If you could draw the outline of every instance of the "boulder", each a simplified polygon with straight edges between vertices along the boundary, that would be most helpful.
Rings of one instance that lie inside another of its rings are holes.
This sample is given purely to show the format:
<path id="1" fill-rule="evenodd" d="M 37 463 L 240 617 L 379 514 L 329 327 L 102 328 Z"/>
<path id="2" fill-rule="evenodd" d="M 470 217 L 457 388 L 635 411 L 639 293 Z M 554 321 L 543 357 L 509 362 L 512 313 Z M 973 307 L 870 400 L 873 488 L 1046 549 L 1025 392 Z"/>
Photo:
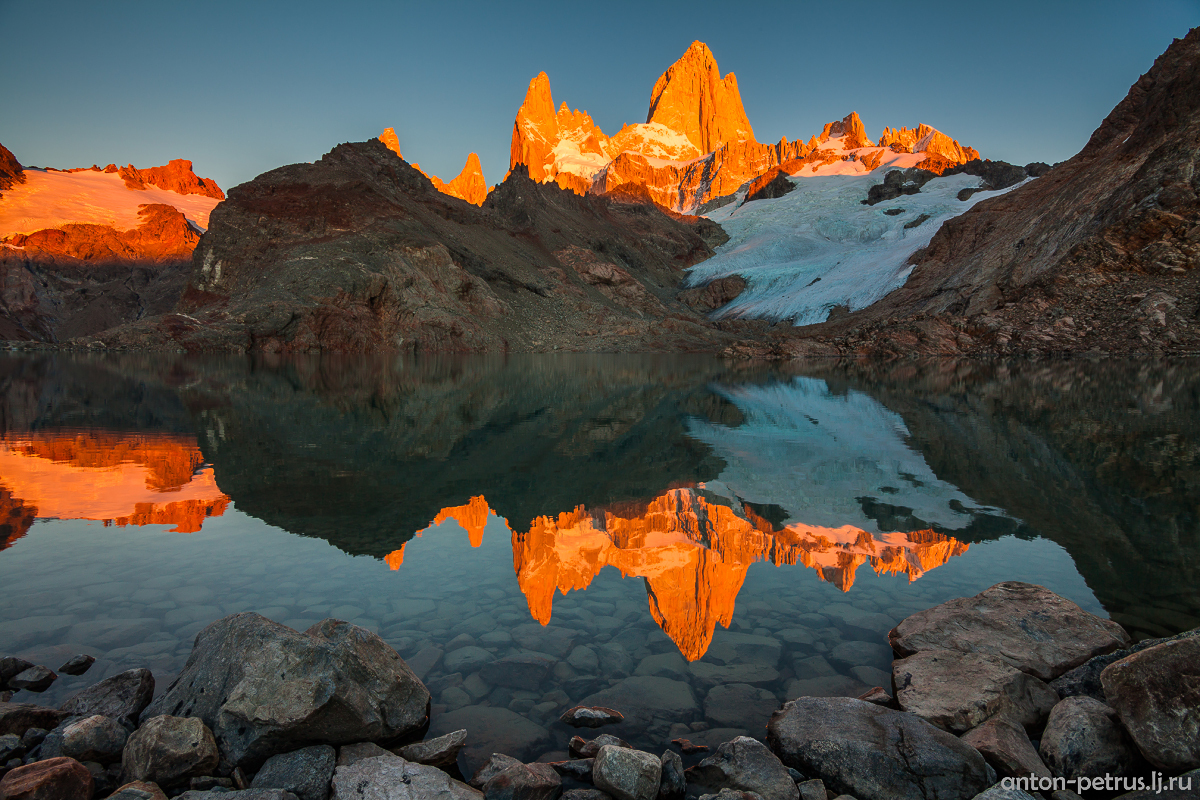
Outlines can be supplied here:
<path id="1" fill-rule="evenodd" d="M 15 734 L 5 734 L 0 736 L 0 767 L 6 765 L 11 759 L 16 758 L 20 759 L 26 754 L 27 750 L 20 737 Z"/>
<path id="2" fill-rule="evenodd" d="M 58 672 L 72 676 L 77 676 L 86 673 L 95 661 L 95 657 L 87 654 L 79 654 L 72 657 L 59 668 Z"/>
<path id="3" fill-rule="evenodd" d="M 1108 705 L 1114 709 L 1140 751 L 1151 764 L 1165 771 L 1176 772 L 1200 767 L 1200 636 L 1164 642 L 1129 656 L 1106 667 L 1100 675 Z"/>
<path id="4" fill-rule="evenodd" d="M 591 788 L 578 788 L 569 790 L 563 793 L 560 800 L 612 800 L 611 795 L 597 789 Z"/>
<path id="5" fill-rule="evenodd" d="M 699 800 L 763 800 L 759 794 L 748 791 L 731 789 L 725 788 L 714 794 L 701 795 Z"/>
<path id="6" fill-rule="evenodd" d="M 885 689 L 880 686 L 876 686 L 859 695 L 857 699 L 883 706 L 894 707 L 894 699 Z"/>
<path id="7" fill-rule="evenodd" d="M 9 734 L 24 736 L 27 730 L 34 729 L 52 730 L 71 714 L 58 710 L 32 704 L 10 703 L 0 703 L 0 735 Z"/>
<path id="8" fill-rule="evenodd" d="M 673 751 L 667 749 L 660 758 L 661 770 L 659 797 L 663 800 L 682 800 L 687 790 L 684 766 L 681 756 Z"/>
<path id="9" fill-rule="evenodd" d="M 438 768 L 409 762 L 397 756 L 391 755 L 384 757 L 368 758 L 348 766 L 337 766 L 332 782 L 332 799 L 337 800 L 480 800 L 483 796 L 481 792 L 453 778 Z"/>
<path id="10" fill-rule="evenodd" d="M 461 729 L 435 738 L 405 746 L 395 750 L 395 754 L 411 762 L 440 767 L 446 767 L 456 763 L 458 755 L 467 740 L 467 729 Z"/>
<path id="11" fill-rule="evenodd" d="M 827 800 L 827 794 L 823 782 L 819 779 L 812 779 L 798 783 L 797 786 L 800 800 Z"/>
<path id="12" fill-rule="evenodd" d="M 83 716 L 101 715 L 116 719 L 133 727 L 137 725 L 139 717 L 150 703 L 156 687 L 152 673 L 146 669 L 132 669 L 109 677 L 74 695 L 65 701 L 59 708 L 70 715 Z"/>
<path id="13" fill-rule="evenodd" d="M 601 747 L 608 745 L 630 748 L 630 743 L 610 734 L 601 734 L 591 740 L 586 740 L 579 736 L 572 737 L 568 744 L 568 753 L 577 758 L 594 758 Z"/>
<path id="14" fill-rule="evenodd" d="M 482 790 L 489 780 L 510 767 L 521 764 L 519 760 L 501 753 L 492 753 L 490 757 L 476 770 L 469 781 L 470 785 L 478 789 Z"/>
<path id="15" fill-rule="evenodd" d="M 778 700 L 772 692 L 746 684 L 720 684 L 710 690 L 704 700 L 704 717 L 718 727 L 748 727 L 761 725 L 779 705 Z"/>
<path id="16" fill-rule="evenodd" d="M 217 767 L 221 756 L 211 730 L 199 719 L 162 715 L 148 719 L 129 738 L 122 755 L 122 776 L 125 781 L 151 781 L 163 787 L 175 786 L 192 777 L 210 775 Z"/>
<path id="17" fill-rule="evenodd" d="M 175 682 L 143 712 L 143 718 L 164 714 L 198 717 L 211 728 L 225 758 L 235 765 L 254 768 L 271 755 L 311 744 L 339 744 L 366 740 L 387 743 L 422 733 L 427 725 L 430 694 L 397 653 L 376 634 L 341 620 L 325 620 L 300 633 L 254 613 L 239 613 L 214 622 L 198 634 L 191 654 Z"/>
<path id="18" fill-rule="evenodd" d="M 468 730 L 468 738 L 460 753 L 460 761 L 464 774 L 472 774 L 482 766 L 492 753 L 504 753 L 520 759 L 532 760 L 551 746 L 551 737 L 546 728 L 506 708 L 479 706 L 468 706 L 454 711 L 438 715 L 430 728 L 429 735 L 440 736 L 461 729 Z"/>
<path id="19" fill-rule="evenodd" d="M 90 800 L 94 790 L 94 780 L 89 770 L 76 760 L 64 756 L 15 767 L 0 779 L 0 798 L 7 800 Z"/>
<path id="20" fill-rule="evenodd" d="M 661 780 L 661 760 L 648 753 L 612 745 L 604 745 L 597 754 L 593 766 L 593 782 L 597 788 L 610 794 L 617 800 L 654 800 L 658 793 Z"/>
<path id="21" fill-rule="evenodd" d="M 993 586 L 972 597 L 951 600 L 906 618 L 888 634 L 892 649 L 902 658 L 926 650 L 953 650 L 994 656 L 1013 667 L 1045 681 L 1051 680 L 1095 656 L 1127 646 L 1132 639 L 1118 623 L 1088 613 L 1075 604 L 1040 586 L 1018 582 L 1004 582 Z"/>
<path id="22" fill-rule="evenodd" d="M 556 662 L 553 657 L 540 653 L 515 653 L 488 663 L 483 666 L 479 674 L 488 684 L 518 689 L 541 685 L 546 679 Z"/>
<path id="23" fill-rule="evenodd" d="M 562 780 L 559 774 L 551 765 L 545 763 L 514 764 L 487 781 L 484 787 L 484 797 L 488 800 L 554 800 L 562 794 Z"/>
<path id="24" fill-rule="evenodd" d="M 988 655 L 947 650 L 924 650 L 893 663 L 893 683 L 896 689 L 896 700 L 902 710 L 917 714 L 940 728 L 960 734 L 997 715 L 1003 715 L 1030 728 L 1039 727 L 1059 699 L 1057 693 L 1041 680 L 1016 669 L 999 659 Z"/>
<path id="25" fill-rule="evenodd" d="M 348 766 L 368 758 L 392 756 L 396 754 L 372 742 L 360 742 L 346 745 L 338 749 L 335 767 Z"/>
<path id="26" fill-rule="evenodd" d="M 787 703 L 770 718 L 767 734 L 768 744 L 784 764 L 808 776 L 819 777 L 833 792 L 852 795 L 859 800 L 928 800 L 932 798 L 970 798 L 994 783 L 995 773 L 973 747 L 915 715 L 850 698 L 802 698 Z"/>
<path id="27" fill-rule="evenodd" d="M 8 682 L 13 678 L 26 670 L 36 666 L 31 662 L 13 656 L 0 657 L 0 689 L 10 688 Z"/>
<path id="28" fill-rule="evenodd" d="M 1139 763 L 1136 749 L 1118 720 L 1115 710 L 1093 698 L 1080 696 L 1065 699 L 1054 707 L 1040 742 L 1039 751 L 1041 758 L 1054 774 L 1070 780 L 1082 777 L 1094 778 L 1108 774 L 1119 776 L 1132 774 Z"/>
<path id="29" fill-rule="evenodd" d="M 564 712 L 559 718 L 561 722 L 573 727 L 599 728 L 605 725 L 619 723 L 624 720 L 624 716 L 619 712 L 612 709 L 601 707 L 576 706 Z"/>
<path id="30" fill-rule="evenodd" d="M 280 789 L 291 793 L 301 800 L 327 800 L 330 793 L 330 784 L 336 764 L 336 751 L 331 745 L 316 745 L 273 756 L 265 762 L 252 781 L 250 789 Z"/>
<path id="31" fill-rule="evenodd" d="M 107 800 L 167 800 L 166 795 L 157 784 L 151 782 L 135 781 L 120 786 Z"/>
<path id="32" fill-rule="evenodd" d="M 63 731 L 61 749 L 62 754 L 82 762 L 90 761 L 107 764 L 121 759 L 123 749 L 129 737 L 127 729 L 113 718 L 100 715 L 94 715 L 68 725 Z"/>
<path id="33" fill-rule="evenodd" d="M 687 771 L 688 782 L 716 790 L 727 788 L 755 792 L 767 800 L 798 800 L 799 792 L 786 766 L 761 742 L 746 736 L 740 736 L 720 745 L 715 752 Z"/>
<path id="34" fill-rule="evenodd" d="M 30 691 L 36 693 L 41 693 L 48 689 L 58 677 L 56 673 L 44 666 L 39 665 L 30 667 L 14 676 L 8 680 L 9 687 L 13 689 Z"/>
<path id="35" fill-rule="evenodd" d="M 584 758 L 550 762 L 550 766 L 561 776 L 568 777 L 581 782 L 590 783 L 592 779 L 591 775 L 594 762 L 594 758 Z"/>
<path id="36" fill-rule="evenodd" d="M 208 790 L 189 790 L 177 796 L 174 800 L 298 800 L 294 794 L 280 789 L 247 789 L 234 792 L 224 788 L 215 787 Z"/>
<path id="37" fill-rule="evenodd" d="M 1002 717 L 994 717 L 961 736 L 962 740 L 976 749 L 1001 777 L 1019 777 L 1033 774 L 1039 777 L 1052 777 L 1051 773 L 1038 755 L 1023 726 Z"/>
<path id="38" fill-rule="evenodd" d="M 1182 639 L 1200 637 L 1200 627 L 1171 637 L 1142 640 L 1125 649 L 1115 651 L 1094 657 L 1083 664 L 1065 673 L 1052 681 L 1050 685 L 1057 691 L 1062 698 L 1080 695 L 1090 696 L 1102 702 L 1106 700 L 1100 677 L 1104 669 L 1109 665 L 1132 654 L 1163 643 Z"/>

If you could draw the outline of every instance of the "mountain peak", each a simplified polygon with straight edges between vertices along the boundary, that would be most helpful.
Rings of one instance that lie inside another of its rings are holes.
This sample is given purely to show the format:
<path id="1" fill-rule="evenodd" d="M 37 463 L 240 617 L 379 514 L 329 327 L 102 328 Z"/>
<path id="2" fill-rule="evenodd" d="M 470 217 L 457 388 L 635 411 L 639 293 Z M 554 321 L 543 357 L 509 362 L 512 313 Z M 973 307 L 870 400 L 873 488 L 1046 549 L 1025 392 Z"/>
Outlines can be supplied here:
<path id="1" fill-rule="evenodd" d="M 716 61 L 706 44 L 695 40 L 682 57 L 663 73 L 654 86 L 646 123 L 659 123 L 686 136 L 702 153 L 712 152 L 727 142 L 756 141 L 741 100 L 736 78 L 732 72 L 722 78 Z"/>
<path id="2" fill-rule="evenodd" d="M 398 140 L 398 137 L 393 127 L 387 127 L 384 131 L 378 138 L 387 148 L 391 150 L 399 157 L 403 159 Z"/>
<path id="3" fill-rule="evenodd" d="M 824 143 L 833 138 L 842 137 L 842 149 L 848 150 L 866 147 L 874 147 L 875 145 L 866 135 L 864 126 L 857 112 L 852 112 L 841 120 L 826 124 L 819 138 L 819 143 Z"/>

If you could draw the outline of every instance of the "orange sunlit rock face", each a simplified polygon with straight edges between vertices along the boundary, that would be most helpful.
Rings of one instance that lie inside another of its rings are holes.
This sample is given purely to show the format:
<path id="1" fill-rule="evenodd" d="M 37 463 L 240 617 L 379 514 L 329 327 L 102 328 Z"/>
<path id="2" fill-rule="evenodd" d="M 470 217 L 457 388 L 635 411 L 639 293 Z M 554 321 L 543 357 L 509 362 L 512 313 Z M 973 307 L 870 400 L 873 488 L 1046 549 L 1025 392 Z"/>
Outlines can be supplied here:
<path id="1" fill-rule="evenodd" d="M 172 525 L 175 532 L 198 532 L 207 518 L 223 514 L 230 500 L 218 487 L 211 467 L 206 467 L 194 437 L 171 434 L 138 434 L 89 430 L 8 435 L 0 439 L 0 525 L 8 525 L 8 546 L 27 530 L 33 518 L 86 519 L 120 526 L 158 524 Z M 14 536 L 16 518 L 28 520 L 20 534 Z"/>
<path id="2" fill-rule="evenodd" d="M 449 182 L 443 182 L 437 175 L 429 175 L 414 162 L 410 165 L 427 176 L 437 190 L 448 195 L 460 198 L 475 205 L 482 205 L 489 192 L 478 155 L 473 152 L 468 155 L 465 165 L 458 175 Z M 389 127 L 377 138 L 398 156 L 403 159 L 395 129 Z"/>
<path id="3" fill-rule="evenodd" d="M 650 613 L 688 660 L 698 659 L 707 651 L 717 624 L 728 627 L 749 566 L 760 561 L 789 565 L 802 564 L 844 591 L 851 589 L 857 568 L 867 564 L 878 574 L 905 574 L 911 581 L 968 549 L 968 545 L 930 530 L 875 535 L 852 526 L 826 528 L 795 523 L 778 528 L 745 505 L 734 506 L 698 488 L 681 488 L 668 491 L 647 502 L 622 504 L 590 511 L 581 506 L 553 517 L 535 518 L 527 532 L 512 531 L 514 570 L 533 617 L 545 625 L 552 619 L 554 593 L 586 589 L 605 566 L 614 566 L 626 577 L 642 577 L 646 583 Z M 483 497 L 474 497 L 468 505 L 445 509 L 432 524 L 453 518 L 468 531 L 473 545 L 478 546 L 489 511 Z M 403 561 L 403 547 L 385 559 L 396 570 Z"/>

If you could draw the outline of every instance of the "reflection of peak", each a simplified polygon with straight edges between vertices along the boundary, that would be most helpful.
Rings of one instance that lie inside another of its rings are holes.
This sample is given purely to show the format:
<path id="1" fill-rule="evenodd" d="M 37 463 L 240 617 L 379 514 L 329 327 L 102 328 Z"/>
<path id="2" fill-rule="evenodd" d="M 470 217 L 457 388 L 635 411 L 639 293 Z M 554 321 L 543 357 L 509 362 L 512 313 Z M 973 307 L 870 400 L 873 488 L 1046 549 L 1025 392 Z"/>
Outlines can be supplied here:
<path id="1" fill-rule="evenodd" d="M 443 509 L 434 519 L 430 526 L 436 526 L 450 519 L 454 519 L 468 534 L 471 546 L 476 548 L 481 546 L 485 527 L 490 513 L 490 509 L 484 497 L 480 495 L 471 498 L 467 504 Z"/>

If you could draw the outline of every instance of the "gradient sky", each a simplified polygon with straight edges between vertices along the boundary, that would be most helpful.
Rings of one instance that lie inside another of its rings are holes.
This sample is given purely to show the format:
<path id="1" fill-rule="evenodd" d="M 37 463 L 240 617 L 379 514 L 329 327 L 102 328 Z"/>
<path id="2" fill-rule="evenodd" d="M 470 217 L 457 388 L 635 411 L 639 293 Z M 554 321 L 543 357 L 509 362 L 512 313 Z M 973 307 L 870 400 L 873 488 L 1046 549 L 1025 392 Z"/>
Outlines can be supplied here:
<path id="1" fill-rule="evenodd" d="M 148 167 L 176 158 L 191 158 L 198 173 L 228 188 L 276 166 L 317 159 L 339 142 L 365 140 L 395 126 L 405 157 L 447 181 L 459 172 L 468 152 L 478 151 L 489 184 L 501 180 L 507 169 L 513 119 L 532 77 L 546 70 L 557 103 L 587 110 L 607 134 L 627 123 L 644 122 L 653 82 L 696 38 L 709 44 L 723 72 L 736 72 L 747 113 L 760 142 L 809 138 L 827 122 L 857 110 L 872 138 L 884 127 L 928 123 L 991 158 L 1016 162 L 1064 160 L 1078 151 L 1107 113 L 1170 42 L 1200 22 L 1200 0 L 1143 0 L 1139 2 L 835 2 L 737 3 L 389 2 L 95 2 L 0 0 L 0 98 L 0 140 L 25 164 L 63 168 L 113 162 Z"/>

